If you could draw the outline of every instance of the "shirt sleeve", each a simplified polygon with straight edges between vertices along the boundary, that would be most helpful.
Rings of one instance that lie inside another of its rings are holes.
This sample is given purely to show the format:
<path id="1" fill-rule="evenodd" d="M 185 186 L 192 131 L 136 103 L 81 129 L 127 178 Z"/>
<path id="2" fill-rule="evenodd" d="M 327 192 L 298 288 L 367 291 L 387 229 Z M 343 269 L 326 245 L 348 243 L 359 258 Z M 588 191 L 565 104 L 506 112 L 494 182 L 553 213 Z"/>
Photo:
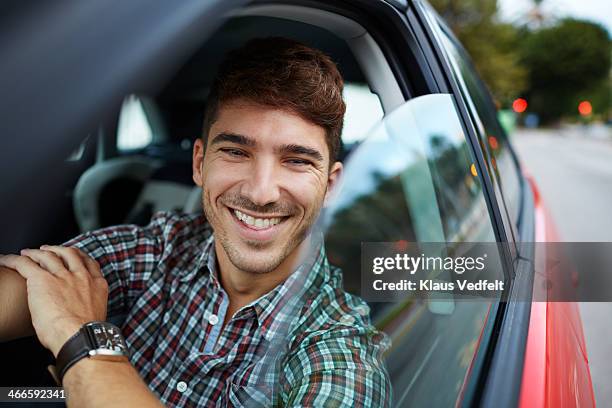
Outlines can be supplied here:
<path id="1" fill-rule="evenodd" d="M 389 344 L 385 334 L 373 331 L 367 333 L 346 329 L 327 333 L 326 338 L 313 343 L 295 353 L 285 366 L 285 376 L 283 405 L 290 407 L 322 406 L 329 407 L 354 407 L 358 406 L 375 407 L 391 407 L 392 390 L 388 374 L 384 366 L 382 354 Z"/>
<path id="2" fill-rule="evenodd" d="M 168 218 L 167 213 L 157 213 L 148 225 L 144 227 L 133 225 L 122 225 L 105 228 L 83 234 L 63 244 L 65 246 L 76 247 L 97 261 L 101 267 L 101 271 L 108 283 L 109 289 L 108 314 L 109 318 L 126 314 L 131 308 L 136 298 L 142 293 L 151 274 L 155 269 L 163 252 L 164 246 L 163 232 Z"/>

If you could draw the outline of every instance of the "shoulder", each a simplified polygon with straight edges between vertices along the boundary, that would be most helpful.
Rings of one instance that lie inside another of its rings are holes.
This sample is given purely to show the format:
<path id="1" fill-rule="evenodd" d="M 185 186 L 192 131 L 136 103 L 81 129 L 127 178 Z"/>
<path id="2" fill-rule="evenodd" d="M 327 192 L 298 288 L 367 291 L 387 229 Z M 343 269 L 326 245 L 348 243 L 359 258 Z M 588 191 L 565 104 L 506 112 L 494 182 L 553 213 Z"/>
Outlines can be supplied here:
<path id="1" fill-rule="evenodd" d="M 175 212 L 158 212 L 152 218 L 151 223 L 156 231 L 165 242 L 179 242 L 195 240 L 203 240 L 208 238 L 212 233 L 212 229 L 203 214 L 186 214 Z"/>
<path id="2" fill-rule="evenodd" d="M 369 316 L 369 306 L 360 298 L 350 294 L 339 288 L 327 285 L 303 307 L 298 328 L 294 329 L 291 344 L 284 362 L 281 383 L 283 399 L 289 404 L 299 405 L 305 401 L 318 400 L 322 405 L 349 406 L 351 401 L 358 406 L 388 406 L 391 398 L 391 383 L 384 362 L 385 351 L 391 346 L 387 336 L 372 325 Z"/>
<path id="3" fill-rule="evenodd" d="M 173 212 L 156 212 L 148 224 L 144 226 L 129 224 L 112 226 L 84 233 L 63 244 L 65 246 L 72 246 L 80 249 L 90 256 L 105 264 L 133 260 L 146 260 L 150 261 L 159 260 L 161 256 L 165 258 L 176 252 L 186 251 L 190 248 L 199 248 L 200 244 L 212 235 L 212 229 L 203 215 L 190 215 Z"/>
<path id="4" fill-rule="evenodd" d="M 390 347 L 390 342 L 387 336 L 373 325 L 370 319 L 370 309 L 366 302 L 359 297 L 346 292 L 340 287 L 326 282 L 315 295 L 306 301 L 301 310 L 297 325 L 293 326 L 289 355 L 289 360 L 293 360 L 308 371 L 314 371 L 328 369 L 381 369 L 384 352 Z"/>
<path id="5" fill-rule="evenodd" d="M 192 236 L 207 237 L 212 233 L 210 226 L 203 215 L 184 214 L 176 212 L 161 211 L 154 214 L 150 221 L 147 225 L 143 226 L 131 224 L 126 224 L 111 226 L 92 231 L 86 232 L 64 243 L 64 246 L 82 246 L 82 243 L 97 239 L 107 240 L 110 244 L 115 243 L 119 244 L 124 241 L 145 240 L 164 242 L 191 238 Z"/>

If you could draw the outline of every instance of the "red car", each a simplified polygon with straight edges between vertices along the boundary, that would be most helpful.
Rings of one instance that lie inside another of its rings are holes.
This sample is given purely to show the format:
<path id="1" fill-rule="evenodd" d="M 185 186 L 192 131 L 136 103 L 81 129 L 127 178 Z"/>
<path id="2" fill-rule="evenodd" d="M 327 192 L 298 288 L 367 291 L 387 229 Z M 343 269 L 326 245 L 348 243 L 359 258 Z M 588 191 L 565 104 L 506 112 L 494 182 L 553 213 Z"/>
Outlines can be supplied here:
<path id="1" fill-rule="evenodd" d="M 595 405 L 580 317 L 575 303 L 532 302 L 534 267 L 541 255 L 533 242 L 558 240 L 533 180 L 526 175 L 499 121 L 491 97 L 472 66 L 467 55 L 448 28 L 427 4 L 418 0 L 260 0 L 256 1 L 192 0 L 174 2 L 134 0 L 128 2 L 16 3 L 4 7 L 0 27 L 1 148 L 0 252 L 7 253 L 46 243 L 61 243 L 83 231 L 121 223 L 145 223 L 156 210 L 198 211 L 190 173 L 191 143 L 199 134 L 208 90 L 221 55 L 254 37 L 279 36 L 294 38 L 323 50 L 337 62 L 346 82 L 345 98 L 348 108 L 343 135 L 344 185 L 325 217 L 326 241 L 330 262 L 344 268 L 346 290 L 359 291 L 359 268 L 360 242 L 502 242 L 504 296 L 486 301 L 418 300 L 369 304 L 372 320 L 393 340 L 386 361 L 393 389 L 393 406 L 453 406 L 546 407 Z M 32 337 L 0 345 L 4 370 L 0 374 L 0 386 L 40 386 L 53 384 L 45 369 L 51 357 Z"/>

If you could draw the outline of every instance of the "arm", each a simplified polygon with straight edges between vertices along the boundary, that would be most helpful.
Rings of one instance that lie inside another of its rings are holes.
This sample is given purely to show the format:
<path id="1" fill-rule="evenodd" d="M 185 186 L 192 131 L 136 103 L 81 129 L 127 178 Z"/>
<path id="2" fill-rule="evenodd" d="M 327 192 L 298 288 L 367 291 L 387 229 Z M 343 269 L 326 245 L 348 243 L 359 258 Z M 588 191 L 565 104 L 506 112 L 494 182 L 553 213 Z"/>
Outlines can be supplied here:
<path id="1" fill-rule="evenodd" d="M 78 248 L 96 260 L 101 267 L 102 272 L 108 283 L 110 293 L 108 311 L 110 316 L 125 314 L 138 294 L 150 271 L 154 269 L 161 251 L 159 237 L 168 217 L 163 213 L 158 213 L 147 227 L 123 226 L 107 228 L 83 234 L 67 242 L 63 246 L 72 246 Z M 35 334 L 29 310 L 25 279 L 14 269 L 0 265 L 0 342 L 6 341 Z M 150 247 L 155 255 L 138 259 L 136 252 L 138 247 Z"/>
<path id="2" fill-rule="evenodd" d="M 16 270 L 26 280 L 28 302 L 34 328 L 41 343 L 56 356 L 69 338 L 86 322 L 97 320 L 105 320 L 108 294 L 108 286 L 96 261 L 74 248 L 42 246 L 40 250 L 23 250 L 21 256 L 9 255 L 0 257 L 0 265 Z M 159 407 L 160 403 L 142 381 L 134 368 L 127 362 L 98 361 L 85 358 L 68 369 L 63 380 L 70 406 L 128 406 Z"/>
<path id="3" fill-rule="evenodd" d="M 317 406 L 327 406 L 351 408 L 356 407 L 391 407 L 391 392 L 388 380 L 382 371 L 358 369 L 330 369 L 317 371 L 301 377 L 299 383 L 295 384 L 289 394 L 285 406 L 290 407 Z"/>
<path id="4" fill-rule="evenodd" d="M 163 406 L 157 398 L 147 387 L 131 364 L 127 362 L 112 362 L 88 359 L 83 359 L 77 363 L 66 372 L 63 383 L 68 399 L 68 406 L 81 407 L 105 407 L 112 406 L 135 407 L 159 407 Z"/>
<path id="5" fill-rule="evenodd" d="M 15 270 L 0 266 L 0 342 L 2 342 L 35 334 L 31 323 L 31 319 L 28 306 L 26 287 L 26 281 Z"/>
<path id="6" fill-rule="evenodd" d="M 370 327 L 364 326 L 346 327 L 334 329 L 324 334 L 311 337 L 304 348 L 299 347 L 288 359 L 284 365 L 284 374 L 281 381 L 283 406 L 291 407 L 314 406 L 328 406 L 352 408 L 357 406 L 376 407 L 392 407 L 392 392 L 390 379 L 384 365 L 383 353 L 390 346 L 387 336 Z"/>

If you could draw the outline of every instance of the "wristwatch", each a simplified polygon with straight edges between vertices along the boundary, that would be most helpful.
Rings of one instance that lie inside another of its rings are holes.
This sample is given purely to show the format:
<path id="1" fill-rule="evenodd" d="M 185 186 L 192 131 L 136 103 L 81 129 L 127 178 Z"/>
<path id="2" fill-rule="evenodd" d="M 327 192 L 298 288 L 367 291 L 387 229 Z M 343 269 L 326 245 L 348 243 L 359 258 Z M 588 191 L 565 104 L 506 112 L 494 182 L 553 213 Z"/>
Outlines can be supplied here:
<path id="1" fill-rule="evenodd" d="M 61 383 L 66 372 L 69 368 L 77 362 L 86 357 L 94 359 L 113 361 L 128 361 L 129 356 L 126 344 L 119 328 L 111 323 L 97 321 L 93 321 L 83 325 L 76 334 L 66 341 L 58 353 L 56 360 L 56 371 L 58 375 L 59 382 Z"/>

